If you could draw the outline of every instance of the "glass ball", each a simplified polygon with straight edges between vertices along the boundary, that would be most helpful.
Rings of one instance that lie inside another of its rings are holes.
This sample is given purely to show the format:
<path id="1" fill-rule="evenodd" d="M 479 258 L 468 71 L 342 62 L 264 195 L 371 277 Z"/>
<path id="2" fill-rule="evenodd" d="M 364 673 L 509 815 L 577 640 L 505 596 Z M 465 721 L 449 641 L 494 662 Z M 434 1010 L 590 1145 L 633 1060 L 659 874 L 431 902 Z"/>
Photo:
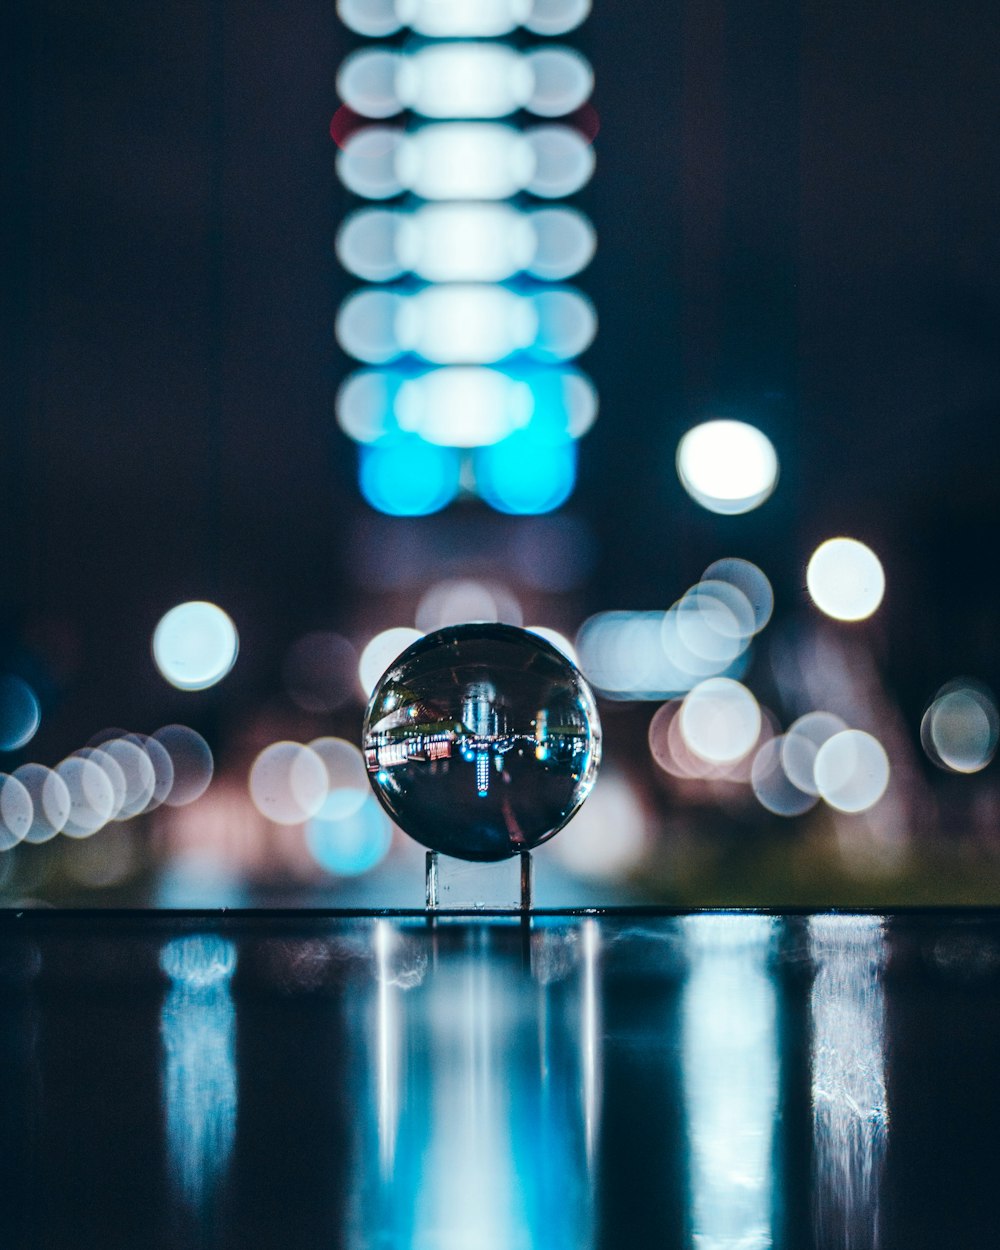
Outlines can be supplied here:
<path id="1" fill-rule="evenodd" d="M 450 626 L 429 634 L 412 644 L 396 659 L 374 689 L 364 722 L 364 751 L 369 778 L 381 803 L 400 827 L 427 848 L 465 860 L 497 861 L 537 846 L 555 834 L 580 807 L 595 781 L 601 753 L 601 730 L 593 694 L 577 668 L 544 638 L 517 627 L 493 623 Z"/>

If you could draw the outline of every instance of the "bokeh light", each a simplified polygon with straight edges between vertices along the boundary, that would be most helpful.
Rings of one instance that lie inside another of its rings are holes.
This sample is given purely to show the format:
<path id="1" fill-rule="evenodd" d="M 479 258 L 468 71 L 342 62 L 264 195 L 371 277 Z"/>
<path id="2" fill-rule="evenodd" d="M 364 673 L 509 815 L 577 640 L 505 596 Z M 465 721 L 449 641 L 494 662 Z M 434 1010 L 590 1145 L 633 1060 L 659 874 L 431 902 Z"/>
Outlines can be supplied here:
<path id="1" fill-rule="evenodd" d="M 109 775 L 94 758 L 77 754 L 68 757 L 56 766 L 55 771 L 65 785 L 70 798 L 70 811 L 61 831 L 70 837 L 88 837 L 95 833 L 113 818 L 115 807 L 115 791 Z"/>
<path id="2" fill-rule="evenodd" d="M 151 759 L 139 743 L 123 736 L 109 740 L 101 744 L 101 751 L 112 759 L 120 770 L 124 785 L 122 800 L 116 812 L 116 819 L 121 820 L 129 819 L 146 810 L 153 799 L 156 782 L 156 776 Z"/>
<path id="3" fill-rule="evenodd" d="M 573 874 L 588 880 L 613 882 L 625 879 L 639 867 L 647 852 L 648 838 L 646 815 L 633 786 L 626 777 L 608 768 L 600 773 L 586 802 L 558 837 L 551 841 L 551 856 Z"/>
<path id="4" fill-rule="evenodd" d="M 799 816 L 811 809 L 818 801 L 818 793 L 810 778 L 811 788 L 807 791 L 799 787 L 791 777 L 785 764 L 787 737 L 779 736 L 763 743 L 755 755 L 751 770 L 751 786 L 756 797 L 763 807 L 774 814 L 786 817 Z"/>
<path id="5" fill-rule="evenodd" d="M 992 692 L 981 684 L 964 678 L 948 683 L 939 690 L 924 714 L 921 725 L 921 741 L 930 759 L 945 770 L 966 774 L 978 772 L 987 766 L 995 755 L 1000 735 L 1000 712 Z"/>
<path id="6" fill-rule="evenodd" d="M 676 464 L 681 483 L 693 499 L 708 510 L 723 515 L 742 514 L 759 506 L 773 493 L 778 477 L 778 458 L 771 441 L 756 427 L 741 421 L 720 419 L 705 422 L 688 431 L 681 439 L 677 449 Z"/>
<path id="7" fill-rule="evenodd" d="M 535 515 L 547 513 L 561 506 L 570 497 L 576 480 L 576 448 L 572 442 L 550 442 L 537 439 L 528 431 L 513 434 L 495 445 L 478 449 L 475 460 L 476 483 L 482 498 L 496 510 L 515 515 Z"/>
<path id="8" fill-rule="evenodd" d="M 36 734 L 41 722 L 40 706 L 35 691 L 21 678 L 12 674 L 0 675 L 0 751 L 13 752 L 25 746 Z"/>
<path id="9" fill-rule="evenodd" d="M 106 777 L 111 788 L 112 798 L 111 810 L 106 819 L 117 820 L 125 804 L 127 792 L 127 781 L 124 770 L 115 758 L 102 747 L 86 747 L 79 750 L 74 754 L 94 763 Z"/>
<path id="10" fill-rule="evenodd" d="M 423 205 L 417 211 L 402 216 L 396 241 L 396 252 L 403 267 L 431 282 L 502 281 L 528 266 L 539 248 L 529 217 L 507 204 L 479 203 L 459 201 Z"/>
<path id="11" fill-rule="evenodd" d="M 370 696 L 383 674 L 404 650 L 423 635 L 420 630 L 406 627 L 394 627 L 381 632 L 371 639 L 361 654 L 358 671 L 362 688 L 366 695 Z"/>
<path id="12" fill-rule="evenodd" d="M 355 801 L 355 792 L 351 790 L 333 790 L 327 796 L 319 809 L 306 826 L 307 845 L 316 862 L 329 873 L 341 876 L 357 876 L 374 868 L 385 856 L 390 848 L 392 837 L 390 821 L 370 790 L 359 803 Z"/>
<path id="13" fill-rule="evenodd" d="M 441 38 L 456 37 L 493 37 L 509 33 L 531 14 L 535 0 L 396 0 L 396 10 L 399 21 L 422 35 Z"/>
<path id="14" fill-rule="evenodd" d="M 868 810 L 876 804 L 886 791 L 890 776 L 890 766 L 885 750 L 877 739 L 864 731 L 849 729 L 833 735 L 817 751 L 814 766 L 815 783 L 821 797 L 832 807 L 846 813 L 856 813 Z"/>
<path id="15" fill-rule="evenodd" d="M 762 719 L 759 704 L 751 692 L 740 683 L 729 678 L 712 678 L 698 684 L 686 695 L 679 714 L 680 729 L 686 744 L 696 755 L 711 763 L 729 763 L 740 759 L 752 749 L 760 735 Z"/>
<path id="16" fill-rule="evenodd" d="M 403 142 L 402 132 L 397 127 L 379 126 L 368 126 L 354 132 L 346 138 L 338 154 L 336 163 L 338 176 L 348 189 L 363 198 L 378 200 L 393 198 L 404 189 L 397 170 L 397 158 Z"/>
<path id="17" fill-rule="evenodd" d="M 368 503 L 377 510 L 391 516 L 424 516 L 440 511 L 457 495 L 459 485 L 460 461 L 455 451 L 448 447 L 433 445 L 416 436 L 399 436 L 385 439 L 373 445 L 361 447 L 360 480 L 361 490 Z"/>
<path id="18" fill-rule="evenodd" d="M 595 165 L 594 149 L 576 129 L 563 125 L 540 125 L 526 130 L 523 141 L 528 146 L 530 172 L 524 180 L 524 189 L 541 198 L 551 199 L 569 196 L 580 190 L 591 178 Z"/>
<path id="19" fill-rule="evenodd" d="M 703 582 L 725 582 L 739 590 L 750 605 L 754 614 L 754 633 L 759 633 L 770 621 L 774 608 L 774 596 L 771 584 L 765 573 L 755 563 L 739 558 L 725 558 L 713 562 L 702 575 Z"/>
<path id="20" fill-rule="evenodd" d="M 399 30 L 402 23 L 397 14 L 397 0 L 337 0 L 337 13 L 343 23 L 349 28 L 359 34 L 370 37 L 383 37 Z"/>
<path id="21" fill-rule="evenodd" d="M 301 824 L 317 813 L 328 793 L 328 780 L 326 767 L 316 752 L 298 742 L 282 741 L 271 744 L 260 752 L 250 769 L 249 786 L 251 798 L 260 813 L 274 823 L 284 825 Z"/>
<path id="22" fill-rule="evenodd" d="M 71 797 L 65 782 L 59 774 L 41 764 L 27 763 L 16 769 L 13 775 L 27 790 L 33 805 L 31 827 L 26 831 L 25 840 L 30 843 L 37 844 L 48 842 L 63 829 L 71 814 Z"/>
<path id="23" fill-rule="evenodd" d="M 327 736 L 310 741 L 309 748 L 322 760 L 327 776 L 327 790 L 332 791 L 350 791 L 364 798 L 371 793 L 364 759 L 360 750 L 356 745 L 344 739 Z"/>
<path id="24" fill-rule="evenodd" d="M 24 840 L 33 823 L 33 803 L 30 793 L 20 780 L 13 776 L 0 773 L 0 851 L 9 850 Z"/>
<path id="25" fill-rule="evenodd" d="M 401 61 L 396 79 L 396 92 L 401 105 L 422 116 L 439 119 L 482 119 L 501 118 L 528 104 L 532 97 L 533 77 L 531 69 L 523 56 L 510 45 L 449 41 L 420 47 Z"/>
<path id="26" fill-rule="evenodd" d="M 826 711 L 815 711 L 798 718 L 789 728 L 782 741 L 782 767 L 791 783 L 799 790 L 808 795 L 818 796 L 819 791 L 815 778 L 815 762 L 818 751 L 831 737 L 847 729 L 847 724 L 839 717 Z"/>
<path id="27" fill-rule="evenodd" d="M 181 690 L 198 691 L 214 686 L 229 673 L 236 661 L 238 650 L 238 635 L 232 620 L 221 608 L 209 602 L 192 601 L 177 605 L 164 615 L 155 629 L 152 646 L 155 663 L 163 677 L 172 685 Z"/>
<path id="28" fill-rule="evenodd" d="M 163 801 L 170 807 L 182 807 L 194 802 L 204 794 L 211 782 L 214 770 L 214 759 L 208 743 L 198 732 L 184 725 L 174 724 L 159 729 L 151 738 L 168 754 L 173 773 L 172 783 L 168 794 Z"/>
<path id="29" fill-rule="evenodd" d="M 492 122 L 432 122 L 406 134 L 401 140 L 394 166 L 399 186 L 426 200 L 504 200 L 528 187 L 538 171 L 538 159 L 526 136 L 511 126 Z M 345 162 L 351 151 L 350 143 L 343 153 Z"/>
<path id="30" fill-rule="evenodd" d="M 808 591 L 815 605 L 828 616 L 841 621 L 859 621 L 872 615 L 882 602 L 885 588 L 884 570 L 876 554 L 864 544 L 854 539 L 840 537 L 825 541 L 815 550 L 808 563 L 806 575 Z"/>
<path id="31" fill-rule="evenodd" d="M 571 641 L 562 633 L 550 627 L 533 625 L 526 627 L 529 631 L 538 635 L 547 641 L 570 660 L 575 665 L 579 664 L 577 653 Z"/>

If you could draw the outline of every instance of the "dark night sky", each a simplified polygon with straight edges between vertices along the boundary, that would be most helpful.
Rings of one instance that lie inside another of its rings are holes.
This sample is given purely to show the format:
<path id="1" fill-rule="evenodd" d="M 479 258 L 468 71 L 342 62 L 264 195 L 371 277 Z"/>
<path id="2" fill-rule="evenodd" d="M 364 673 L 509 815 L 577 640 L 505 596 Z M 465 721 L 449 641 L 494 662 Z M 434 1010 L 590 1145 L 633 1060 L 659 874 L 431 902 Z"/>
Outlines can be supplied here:
<path id="1" fill-rule="evenodd" d="M 804 604 L 803 565 L 815 542 L 839 530 L 870 541 L 884 558 L 891 588 L 879 627 L 890 681 L 914 710 L 941 681 L 963 670 L 997 683 L 998 592 L 996 574 L 1000 292 L 997 7 L 986 3 L 850 4 L 598 2 L 575 41 L 595 64 L 598 174 L 579 200 L 599 229 L 599 255 L 581 282 L 599 308 L 600 335 L 584 362 L 602 394 L 602 416 L 581 449 L 581 484 L 569 510 L 594 527 L 599 548 L 595 575 L 573 604 L 574 621 L 596 608 L 666 606 L 720 554 L 748 555 L 769 571 L 786 614 Z M 325 624 L 358 634 L 391 624 L 351 567 L 359 530 L 371 525 L 355 487 L 354 450 L 333 423 L 335 387 L 349 366 L 332 341 L 335 308 L 351 284 L 333 259 L 333 235 L 350 202 L 337 183 L 329 127 L 337 66 L 350 45 L 330 3 L 191 0 L 152 7 L 129 0 L 17 0 L 6 12 L 3 130 L 9 153 L 4 212 L 8 235 L 3 384 L 4 627 L 11 655 L 35 655 L 56 691 L 38 748 L 54 755 L 110 722 L 147 729 L 190 711 L 151 669 L 148 637 L 161 612 L 183 597 L 217 598 L 238 619 L 243 645 L 238 672 L 204 706 L 222 713 L 275 694 L 282 651 L 302 630 Z M 712 517 L 687 500 L 672 471 L 673 448 L 687 425 L 710 412 L 744 414 L 771 434 L 783 463 L 782 485 L 768 505 L 743 518 Z M 498 518 L 481 528 L 478 506 L 461 505 L 445 519 L 391 523 L 375 532 L 394 558 L 410 544 L 467 545 L 473 567 L 497 560 L 527 522 Z"/>

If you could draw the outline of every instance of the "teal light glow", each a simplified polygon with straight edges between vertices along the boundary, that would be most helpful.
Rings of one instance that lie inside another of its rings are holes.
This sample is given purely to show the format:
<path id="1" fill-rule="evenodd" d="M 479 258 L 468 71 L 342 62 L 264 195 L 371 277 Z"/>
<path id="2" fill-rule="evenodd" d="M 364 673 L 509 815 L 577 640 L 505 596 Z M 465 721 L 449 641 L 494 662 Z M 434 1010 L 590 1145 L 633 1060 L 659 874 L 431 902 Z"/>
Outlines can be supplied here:
<path id="1" fill-rule="evenodd" d="M 361 490 L 368 503 L 379 511 L 392 516 L 423 516 L 442 510 L 453 500 L 458 491 L 460 460 L 455 450 L 430 444 L 415 436 L 390 437 L 361 449 L 360 478 Z"/>

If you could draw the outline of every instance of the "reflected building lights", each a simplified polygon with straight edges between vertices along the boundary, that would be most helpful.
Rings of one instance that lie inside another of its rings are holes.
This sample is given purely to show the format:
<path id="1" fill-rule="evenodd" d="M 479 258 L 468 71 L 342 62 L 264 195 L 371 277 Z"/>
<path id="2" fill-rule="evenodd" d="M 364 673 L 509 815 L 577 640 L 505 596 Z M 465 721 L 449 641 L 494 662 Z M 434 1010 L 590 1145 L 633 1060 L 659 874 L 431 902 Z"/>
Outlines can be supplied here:
<path id="1" fill-rule="evenodd" d="M 161 953 L 161 966 L 171 983 L 162 1008 L 161 1019 L 164 1064 L 163 1089 L 167 1142 L 172 1176 L 185 1203 L 197 1213 L 210 1201 L 227 1168 L 234 1142 L 237 1110 L 237 1083 L 235 1061 L 235 1010 L 229 986 L 237 963 L 234 945 L 214 935 L 196 935 L 172 940 Z"/>
<path id="2" fill-rule="evenodd" d="M 377 1101 L 379 1157 L 382 1177 L 387 1181 L 393 1177 L 399 1109 L 399 1021 L 394 999 L 397 992 L 392 985 L 391 957 L 394 940 L 394 932 L 389 922 L 381 920 L 375 922 L 375 949 L 377 974 Z"/>
<path id="3" fill-rule="evenodd" d="M 376 509 L 391 516 L 422 516 L 441 510 L 462 492 L 475 491 L 492 509 L 516 515 L 549 513 L 570 497 L 576 481 L 575 441 L 588 431 L 597 409 L 592 383 L 569 364 L 591 345 L 597 318 L 584 294 L 562 283 L 589 263 L 595 247 L 593 226 L 579 210 L 554 203 L 580 191 L 593 173 L 594 155 L 589 136 L 564 120 L 585 104 L 594 83 L 590 65 L 575 49 L 562 46 L 517 46 L 500 38 L 520 26 L 537 36 L 564 34 L 586 17 L 587 4 L 419 2 L 373 7 L 354 0 L 339 5 L 341 20 L 362 35 L 378 39 L 407 25 L 422 37 L 417 44 L 365 46 L 348 56 L 337 77 L 340 97 L 362 124 L 338 136 L 338 176 L 351 193 L 377 204 L 351 213 L 338 233 L 337 252 L 343 266 L 367 283 L 346 298 L 337 316 L 336 335 L 346 353 L 368 366 L 349 376 L 336 399 L 339 427 L 361 447 L 358 476 L 363 497 Z M 523 127 L 517 119 L 521 109 L 538 119 Z"/>
<path id="4" fill-rule="evenodd" d="M 702 1250 L 765 1250 L 773 1244 L 774 1171 L 773 1158 L 779 1075 L 776 996 L 769 969 L 776 922 L 771 917 L 744 915 L 691 916 L 683 923 L 690 968 L 682 1003 L 682 1058 L 689 1145 L 690 1220 L 694 1244 Z"/>
<path id="5" fill-rule="evenodd" d="M 584 921 L 581 929 L 583 961 L 582 1011 L 582 1045 L 584 1128 L 587 1161 L 590 1168 L 594 1166 L 599 1131 L 601 1102 L 600 1025 L 600 1011 L 598 993 L 599 932 L 595 920 L 589 919 Z"/>
<path id="6" fill-rule="evenodd" d="M 882 977 L 885 960 L 884 920 L 876 916 L 815 916 L 809 918 L 809 946 L 816 973 L 811 994 L 815 1212 L 817 1245 L 862 1250 L 878 1245 L 878 1200 L 889 1122 L 886 1088 L 885 998 Z"/>

